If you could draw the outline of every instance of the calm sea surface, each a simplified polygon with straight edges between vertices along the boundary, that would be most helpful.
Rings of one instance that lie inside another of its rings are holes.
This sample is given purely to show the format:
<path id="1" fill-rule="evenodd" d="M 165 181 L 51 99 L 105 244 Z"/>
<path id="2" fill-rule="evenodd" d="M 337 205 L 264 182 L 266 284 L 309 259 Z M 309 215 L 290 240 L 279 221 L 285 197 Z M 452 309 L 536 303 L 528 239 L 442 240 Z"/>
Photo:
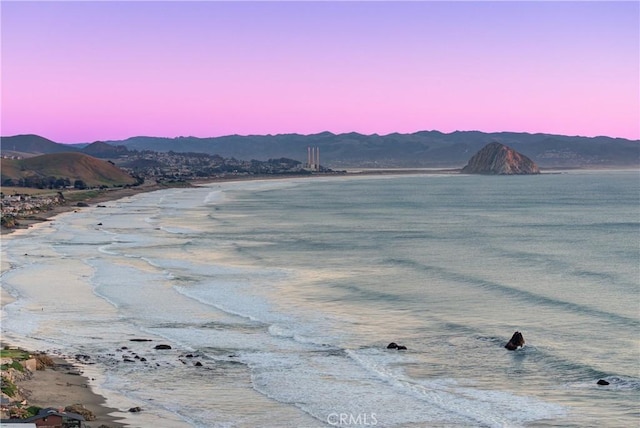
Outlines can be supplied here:
<path id="1" fill-rule="evenodd" d="M 52 222 L 3 240 L 3 289 L 18 299 L 3 308 L 2 338 L 35 348 L 88 356 L 86 370 L 97 377 L 96 387 L 109 398 L 109 403 L 124 410 L 136 404 L 146 410 L 127 419 L 134 426 L 307 427 L 334 426 L 429 427 L 627 427 L 640 425 L 640 177 L 637 171 L 583 171 L 536 176 L 506 177 L 439 175 L 278 180 L 217 184 L 195 189 L 174 189 L 144 194 L 58 217 Z M 515 330 L 523 332 L 526 347 L 511 353 L 503 347 Z M 406 351 L 385 349 L 391 341 L 408 347 Z M 172 345 L 170 350 L 152 349 L 159 343 Z M 599 378 L 611 383 L 598 387 Z"/>

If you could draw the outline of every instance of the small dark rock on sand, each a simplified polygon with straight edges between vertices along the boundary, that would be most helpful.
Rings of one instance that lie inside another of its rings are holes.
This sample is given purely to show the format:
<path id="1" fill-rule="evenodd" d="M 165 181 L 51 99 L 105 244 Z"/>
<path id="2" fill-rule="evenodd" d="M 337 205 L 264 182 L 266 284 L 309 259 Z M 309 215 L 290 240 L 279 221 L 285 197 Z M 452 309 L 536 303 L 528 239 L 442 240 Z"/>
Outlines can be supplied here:
<path id="1" fill-rule="evenodd" d="M 137 407 L 133 407 L 128 410 L 128 411 L 134 413 L 143 411 L 142 410 L 141 408 L 136 406 Z"/>

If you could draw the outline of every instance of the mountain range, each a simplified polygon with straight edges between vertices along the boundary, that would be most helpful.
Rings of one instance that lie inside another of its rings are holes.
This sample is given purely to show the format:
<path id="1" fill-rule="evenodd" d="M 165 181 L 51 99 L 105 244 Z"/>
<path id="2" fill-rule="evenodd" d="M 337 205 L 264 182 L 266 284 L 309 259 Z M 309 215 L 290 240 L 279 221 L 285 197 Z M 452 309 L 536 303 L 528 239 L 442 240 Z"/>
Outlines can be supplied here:
<path id="1" fill-rule="evenodd" d="M 186 152 L 216 154 L 226 158 L 265 160 L 284 157 L 306 162 L 307 147 L 319 147 L 321 165 L 331 168 L 366 167 L 370 168 L 419 167 L 458 168 L 464 166 L 471 156 L 487 144 L 494 142 L 504 144 L 525 155 L 543 168 L 584 167 L 637 167 L 640 163 L 640 140 L 605 137 L 588 137 L 506 132 L 490 133 L 475 131 L 457 131 L 449 134 L 436 131 L 421 131 L 410 134 L 366 135 L 353 132 L 338 134 L 327 132 L 309 135 L 293 134 L 209 137 L 211 138 L 185 137 L 170 138 L 141 136 L 121 140 L 97 142 L 89 144 L 63 145 L 36 135 L 20 135 L 1 138 L 2 155 L 32 156 L 36 154 L 76 151 L 104 158 L 115 158 L 131 150 L 149 150 L 159 152 Z"/>

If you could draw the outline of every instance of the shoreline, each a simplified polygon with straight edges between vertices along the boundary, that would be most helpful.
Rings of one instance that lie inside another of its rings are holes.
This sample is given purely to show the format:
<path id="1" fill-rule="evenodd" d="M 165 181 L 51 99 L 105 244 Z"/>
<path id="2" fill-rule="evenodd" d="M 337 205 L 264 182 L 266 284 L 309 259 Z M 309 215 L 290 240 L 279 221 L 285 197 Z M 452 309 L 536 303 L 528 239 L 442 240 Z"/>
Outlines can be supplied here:
<path id="1" fill-rule="evenodd" d="M 30 378 L 15 381 L 16 386 L 23 392 L 29 406 L 35 406 L 43 408 L 62 408 L 76 404 L 80 404 L 93 413 L 96 419 L 87 422 L 88 426 L 98 427 L 121 428 L 132 426 L 127 421 L 127 409 L 119 409 L 108 405 L 106 397 L 97 391 L 93 383 L 96 379 L 87 374 L 85 365 L 69 356 L 43 351 L 35 351 L 20 343 L 20 338 L 13 338 L 2 335 L 2 347 L 8 346 L 13 349 L 21 349 L 31 353 L 44 353 L 52 358 L 54 365 L 43 370 L 32 371 Z M 2 239 L 19 239 L 22 233 L 29 233 L 28 229 L 40 227 L 47 222 L 53 221 L 58 215 L 88 208 L 94 209 L 99 204 L 159 190 L 184 187 L 189 189 L 194 183 L 172 186 L 157 184 L 144 185 L 132 188 L 123 188 L 103 190 L 96 194 L 87 193 L 88 197 L 75 198 L 63 204 L 55 206 L 38 214 L 18 218 L 20 225 L 14 228 L 1 227 L 0 235 Z M 5 306 L 18 300 L 3 287 L 0 287 L 0 305 L 3 313 Z M 2 259 L 2 273 L 11 269 L 7 261 Z M 78 206 L 77 202 L 83 202 L 87 206 Z"/>
<path id="2" fill-rule="evenodd" d="M 69 357 L 47 354 L 54 364 L 41 370 L 32 371 L 29 378 L 13 381 L 29 405 L 44 408 L 50 408 L 63 409 L 68 406 L 80 405 L 92 413 L 95 419 L 85 421 L 90 426 L 116 428 L 124 428 L 130 426 L 124 422 L 125 417 L 119 417 L 113 414 L 124 411 L 108 406 L 105 397 L 95 392 L 91 384 L 91 380 L 80 365 L 73 363 Z M 34 354 L 41 353 L 26 350 L 21 347 L 8 346 L 12 349 L 19 349 Z M 3 348 L 8 345 L 2 343 Z"/>
<path id="3" fill-rule="evenodd" d="M 156 184 L 149 185 L 142 185 L 138 187 L 111 189 L 105 189 L 92 196 L 88 191 L 86 196 L 81 196 L 76 199 L 70 200 L 63 204 L 55 206 L 36 215 L 16 216 L 20 226 L 9 228 L 1 226 L 0 233 L 1 236 L 9 235 L 18 230 L 30 229 L 35 224 L 51 221 L 56 216 L 60 214 L 86 208 L 86 206 L 77 206 L 78 203 L 93 205 L 116 200 L 144 193 L 171 188 L 171 186 L 167 186 Z M 192 187 L 189 185 L 184 186 L 174 186 L 177 187 Z"/>
<path id="4" fill-rule="evenodd" d="M 423 175 L 444 174 L 453 174 L 458 173 L 460 169 L 383 169 L 379 170 L 363 169 L 355 169 L 350 172 L 341 172 L 313 175 L 257 175 L 221 177 L 188 181 L 172 184 L 143 184 L 137 187 L 110 189 L 104 189 L 96 192 L 86 192 L 87 196 L 82 196 L 71 199 L 64 203 L 53 207 L 36 215 L 17 216 L 18 226 L 10 228 L 1 225 L 0 236 L 9 235 L 16 231 L 28 229 L 37 224 L 51 221 L 59 214 L 75 211 L 85 208 L 95 208 L 96 204 L 113 201 L 143 193 L 167 189 L 184 188 L 186 189 L 208 184 L 244 181 L 275 180 L 281 180 L 307 178 L 309 179 L 320 178 L 371 176 L 388 175 L 404 175 L 419 174 Z M 79 202 L 90 206 L 77 206 Z"/>
<path id="5" fill-rule="evenodd" d="M 62 204 L 36 214 L 16 217 L 19 223 L 16 227 L 10 227 L 0 226 L 0 236 L 8 235 L 18 230 L 28 229 L 36 224 L 52 221 L 54 217 L 60 214 L 77 210 L 101 203 L 113 201 L 143 193 L 175 188 L 191 188 L 206 184 L 245 181 L 300 179 L 370 176 L 417 175 L 434 175 L 445 174 L 450 175 L 461 174 L 461 168 L 385 168 L 381 169 L 371 168 L 347 168 L 343 170 L 324 174 L 258 175 L 234 176 L 217 177 L 165 184 L 143 184 L 139 186 L 127 188 L 105 189 L 94 191 L 81 191 L 77 194 L 72 193 L 73 198 Z M 561 167 L 541 168 L 541 174 L 557 174 L 572 171 L 617 170 L 637 170 L 633 168 L 622 167 L 618 168 Z M 78 206 L 79 202 L 87 205 Z M 82 192 L 88 194 L 83 197 Z"/>
<path id="6" fill-rule="evenodd" d="M 43 408 L 62 408 L 76 404 L 81 404 L 95 415 L 96 419 L 87 422 L 88 426 L 111 428 L 124 428 L 132 426 L 127 408 L 119 409 L 107 403 L 107 398 L 99 392 L 99 388 L 95 383 L 96 379 L 85 373 L 88 366 L 70 356 L 58 354 L 54 351 L 34 351 L 18 337 L 13 338 L 2 335 L 1 345 L 24 350 L 30 353 L 45 353 L 53 359 L 55 366 L 33 372 L 29 379 L 18 380 L 14 383 L 23 392 L 29 406 L 35 406 Z M 23 233 L 28 234 L 30 229 L 36 229 L 55 219 L 59 215 L 88 208 L 95 209 L 99 204 L 114 201 L 144 193 L 177 188 L 191 188 L 214 183 L 300 178 L 315 178 L 319 176 L 275 176 L 246 176 L 224 177 L 213 179 L 196 180 L 172 185 L 152 184 L 126 189 L 122 188 L 105 190 L 86 194 L 91 196 L 70 199 L 65 203 L 51 208 L 38 214 L 18 218 L 20 225 L 14 228 L 7 228 L 3 226 L 0 234 L 2 239 L 20 239 Z M 0 285 L 0 307 L 3 313 L 6 305 L 16 302 L 17 298 Z M 2 274 L 12 268 L 7 261 L 0 258 L 2 265 Z M 319 177 L 337 177 L 347 175 L 343 174 L 323 175 Z M 84 206 L 78 206 L 77 202 L 82 202 Z M 355 176 L 362 174 L 348 174 Z"/>
<path id="7" fill-rule="evenodd" d="M 53 359 L 55 364 L 52 368 L 34 371 L 30 379 L 17 381 L 16 385 L 24 392 L 30 406 L 62 408 L 75 404 L 82 404 L 96 416 L 95 420 L 86 422 L 91 426 L 104 426 L 114 428 L 129 428 L 127 409 L 119 409 L 108 405 L 106 397 L 100 394 L 93 383 L 95 379 L 85 374 L 86 366 L 72 357 L 46 352 Z M 393 170 L 359 171 L 320 175 L 287 175 L 245 176 L 224 177 L 191 181 L 174 185 L 152 184 L 129 188 L 110 189 L 86 194 L 91 196 L 70 199 L 65 203 L 38 214 L 18 218 L 20 225 L 14 228 L 2 228 L 1 235 L 2 239 L 19 239 L 22 233 L 29 233 L 28 229 L 41 227 L 44 223 L 52 221 L 59 215 L 88 208 L 95 209 L 100 204 L 154 191 L 179 188 L 192 188 L 207 184 L 245 181 L 280 180 L 307 178 L 322 178 L 421 174 L 430 175 L 434 174 L 451 173 L 453 170 Z M 0 301 L 2 309 L 7 305 L 18 300 L 3 287 L 0 287 L 1 294 Z M 10 337 L 2 337 L 2 346 L 9 345 L 13 348 L 25 349 L 18 338 L 12 341 Z M 2 272 L 12 269 L 3 261 Z M 84 206 L 78 206 L 77 202 L 82 202 Z"/>

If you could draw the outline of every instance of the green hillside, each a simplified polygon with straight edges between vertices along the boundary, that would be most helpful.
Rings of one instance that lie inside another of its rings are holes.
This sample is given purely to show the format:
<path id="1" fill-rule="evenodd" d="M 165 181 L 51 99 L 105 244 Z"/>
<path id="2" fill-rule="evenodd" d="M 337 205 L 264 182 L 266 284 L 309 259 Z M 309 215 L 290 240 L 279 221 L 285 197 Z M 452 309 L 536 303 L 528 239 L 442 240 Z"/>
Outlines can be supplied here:
<path id="1" fill-rule="evenodd" d="M 8 179 L 12 180 L 14 184 L 18 184 L 21 179 L 32 178 L 45 178 L 54 177 L 58 179 L 68 179 L 72 184 L 77 180 L 81 180 L 87 187 L 109 186 L 107 187 L 135 184 L 137 180 L 111 163 L 80 153 L 55 153 L 17 160 L 11 159 L 1 159 L 1 179 L 3 185 L 9 185 Z"/>

